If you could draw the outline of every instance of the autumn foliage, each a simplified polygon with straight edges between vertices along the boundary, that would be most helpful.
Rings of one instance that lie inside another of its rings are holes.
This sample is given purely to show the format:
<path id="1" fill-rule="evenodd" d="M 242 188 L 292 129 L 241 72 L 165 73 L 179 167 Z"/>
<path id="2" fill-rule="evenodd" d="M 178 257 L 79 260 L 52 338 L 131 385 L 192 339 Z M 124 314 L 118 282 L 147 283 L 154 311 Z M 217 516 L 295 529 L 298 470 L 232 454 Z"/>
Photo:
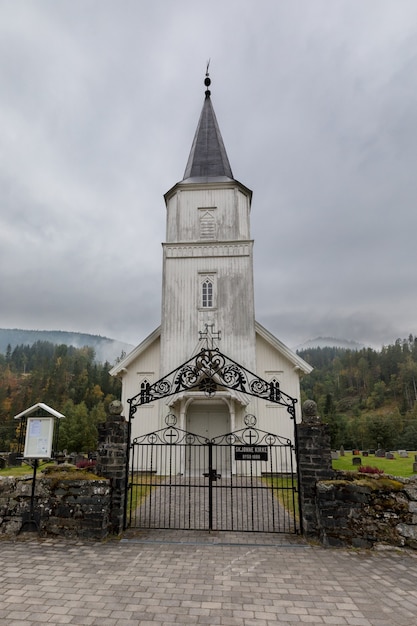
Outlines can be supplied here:
<path id="1" fill-rule="evenodd" d="M 66 419 L 61 419 L 59 449 L 80 452 L 96 449 L 97 437 L 97 424 L 105 419 L 108 406 L 111 401 L 120 397 L 120 382 L 107 374 L 112 365 L 108 362 L 101 364 L 96 362 L 94 350 L 88 347 L 78 348 L 65 345 L 57 345 L 47 342 L 37 342 L 31 346 L 17 346 L 13 351 L 9 348 L 4 356 L 0 354 L 0 451 L 12 450 L 16 440 L 16 423 L 13 417 L 38 402 L 43 402 L 64 414 Z"/>

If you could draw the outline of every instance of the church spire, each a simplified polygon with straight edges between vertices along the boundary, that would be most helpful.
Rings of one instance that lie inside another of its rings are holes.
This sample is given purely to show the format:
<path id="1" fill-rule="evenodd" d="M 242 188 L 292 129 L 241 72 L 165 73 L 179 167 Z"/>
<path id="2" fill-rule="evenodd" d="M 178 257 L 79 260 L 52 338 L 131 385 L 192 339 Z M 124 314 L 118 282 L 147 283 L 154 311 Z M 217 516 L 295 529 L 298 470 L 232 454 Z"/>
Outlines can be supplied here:
<path id="1" fill-rule="evenodd" d="M 212 179 L 223 180 L 233 180 L 233 175 L 211 101 L 211 93 L 209 89 L 211 82 L 207 66 L 206 76 L 204 82 L 206 87 L 204 103 L 191 149 L 184 175 L 183 181 L 190 182 L 206 182 L 215 181 Z"/>

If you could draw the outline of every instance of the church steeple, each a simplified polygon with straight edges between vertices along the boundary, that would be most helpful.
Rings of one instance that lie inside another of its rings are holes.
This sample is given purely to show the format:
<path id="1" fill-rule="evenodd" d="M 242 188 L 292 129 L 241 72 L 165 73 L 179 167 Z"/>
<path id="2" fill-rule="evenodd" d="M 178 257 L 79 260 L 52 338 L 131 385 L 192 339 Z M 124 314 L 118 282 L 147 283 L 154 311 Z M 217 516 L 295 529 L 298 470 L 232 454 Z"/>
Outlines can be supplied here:
<path id="1" fill-rule="evenodd" d="M 207 70 L 204 83 L 206 86 L 205 99 L 183 178 L 183 182 L 209 182 L 233 180 L 233 176 L 231 168 L 217 121 L 211 101 L 211 93 L 209 88 L 211 81 Z"/>
<path id="2" fill-rule="evenodd" d="M 221 332 L 222 351 L 252 371 L 255 366 L 255 345 L 253 267 L 253 241 L 250 234 L 250 213 L 252 192 L 233 177 L 232 172 L 211 102 L 210 81 L 207 73 L 205 82 L 206 90 L 204 102 L 183 180 L 174 185 L 165 195 L 167 213 L 166 240 L 164 244 L 161 340 L 161 361 L 168 372 L 178 360 L 190 358 L 196 348 L 200 332 L 207 326 Z"/>

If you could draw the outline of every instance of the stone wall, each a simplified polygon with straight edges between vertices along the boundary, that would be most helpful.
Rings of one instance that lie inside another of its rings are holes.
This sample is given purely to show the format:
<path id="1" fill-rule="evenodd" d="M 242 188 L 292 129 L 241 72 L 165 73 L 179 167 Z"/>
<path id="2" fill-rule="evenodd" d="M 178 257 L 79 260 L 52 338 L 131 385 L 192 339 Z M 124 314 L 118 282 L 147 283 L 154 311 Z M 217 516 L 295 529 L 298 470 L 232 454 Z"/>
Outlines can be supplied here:
<path id="1" fill-rule="evenodd" d="M 113 534 L 120 534 L 124 527 L 124 523 L 126 496 L 126 470 L 129 441 L 129 426 L 122 414 L 123 406 L 120 401 L 113 401 L 109 407 L 109 414 L 105 423 L 99 425 L 99 437 L 97 453 L 97 462 L 95 470 L 99 475 L 109 479 L 111 488 L 111 497 L 109 517 L 109 532 Z"/>
<path id="2" fill-rule="evenodd" d="M 328 426 L 322 423 L 317 416 L 317 405 L 312 401 L 306 401 L 303 406 L 303 419 L 301 423 L 296 425 L 299 491 L 299 496 L 302 531 L 306 537 L 318 537 L 320 533 L 317 505 L 317 481 L 333 478 L 332 461 L 330 447 L 330 436 Z"/>
<path id="3" fill-rule="evenodd" d="M 370 548 L 377 544 L 387 544 L 397 546 L 404 546 L 417 549 L 417 477 L 410 479 L 381 475 L 364 474 L 353 472 L 338 472 L 333 480 L 317 481 L 316 491 L 317 519 L 320 541 L 326 546 L 349 546 Z"/>
<path id="4" fill-rule="evenodd" d="M 0 477 L 0 535 L 14 536 L 26 530 L 38 530 L 41 535 L 48 535 L 101 540 L 108 535 L 110 500 L 110 488 L 109 481 L 105 479 L 79 479 L 54 475 L 36 478 L 34 505 L 32 515 L 30 510 L 32 487 L 32 476 L 22 477 Z"/>
<path id="5" fill-rule="evenodd" d="M 317 404 L 308 399 L 303 405 L 303 418 L 301 423 L 297 425 L 298 471 L 300 508 L 303 534 L 308 538 L 317 539 L 326 546 L 347 546 L 371 548 L 376 544 L 386 544 L 417 549 L 417 475 L 413 478 L 404 478 L 356 472 L 337 472 L 332 469 L 330 445 L 330 438 L 327 425 L 322 423 L 317 414 Z"/>

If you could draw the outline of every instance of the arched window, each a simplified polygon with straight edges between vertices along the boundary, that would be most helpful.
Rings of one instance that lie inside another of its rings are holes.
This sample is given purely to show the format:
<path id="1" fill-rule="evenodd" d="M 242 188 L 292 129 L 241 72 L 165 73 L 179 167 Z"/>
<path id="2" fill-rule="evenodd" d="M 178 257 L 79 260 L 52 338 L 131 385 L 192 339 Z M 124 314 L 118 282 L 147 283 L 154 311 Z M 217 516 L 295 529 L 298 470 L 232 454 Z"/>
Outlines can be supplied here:
<path id="1" fill-rule="evenodd" d="M 143 379 L 143 380 L 140 385 L 140 393 L 141 403 L 148 403 L 150 399 L 150 395 L 149 391 L 150 385 L 149 381 L 147 379 Z"/>
<path id="2" fill-rule="evenodd" d="M 202 307 L 205 308 L 213 307 L 213 285 L 212 281 L 208 278 L 206 278 L 206 279 L 202 284 Z"/>
<path id="3" fill-rule="evenodd" d="M 280 388 L 280 384 L 278 380 L 275 378 L 273 378 L 270 383 L 270 398 L 272 401 L 279 402 L 281 398 Z"/>

